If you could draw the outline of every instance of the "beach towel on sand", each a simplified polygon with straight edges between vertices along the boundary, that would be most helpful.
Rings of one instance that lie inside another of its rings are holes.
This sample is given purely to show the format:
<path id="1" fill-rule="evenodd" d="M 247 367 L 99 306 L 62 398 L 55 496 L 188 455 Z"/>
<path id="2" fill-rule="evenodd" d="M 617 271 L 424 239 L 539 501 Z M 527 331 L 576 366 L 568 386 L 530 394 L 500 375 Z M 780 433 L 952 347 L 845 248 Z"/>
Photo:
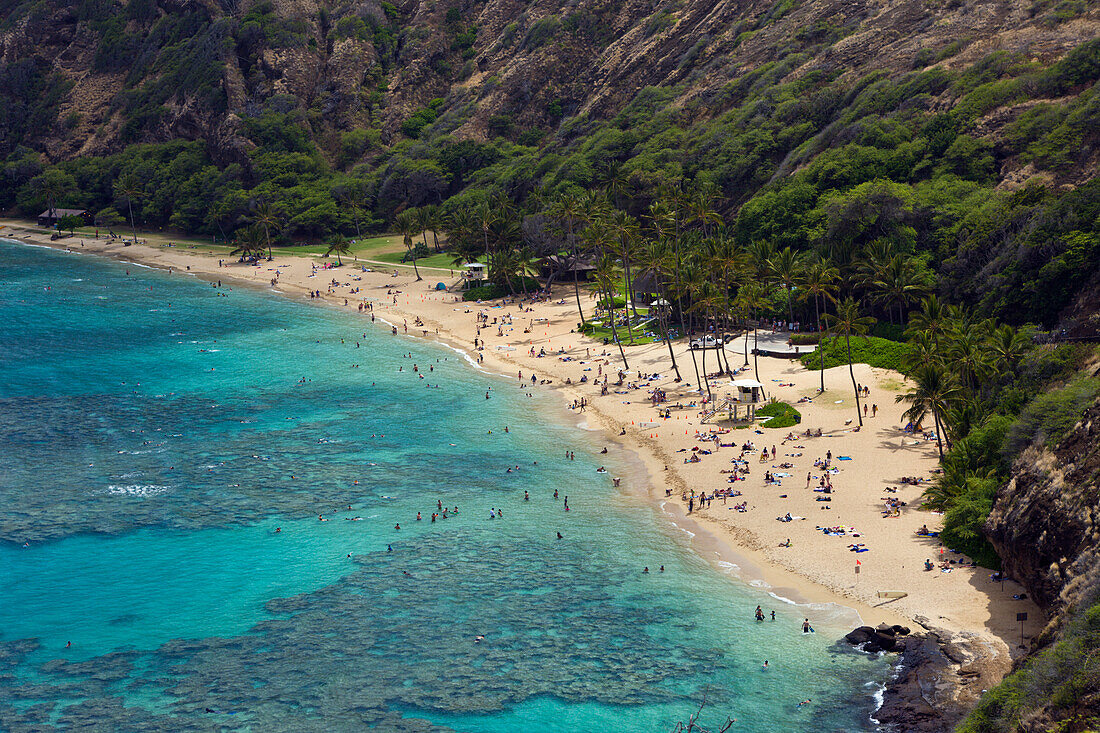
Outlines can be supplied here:
<path id="1" fill-rule="evenodd" d="M 838 456 L 838 460 L 843 461 L 849 461 L 854 460 L 850 457 L 846 456 Z"/>

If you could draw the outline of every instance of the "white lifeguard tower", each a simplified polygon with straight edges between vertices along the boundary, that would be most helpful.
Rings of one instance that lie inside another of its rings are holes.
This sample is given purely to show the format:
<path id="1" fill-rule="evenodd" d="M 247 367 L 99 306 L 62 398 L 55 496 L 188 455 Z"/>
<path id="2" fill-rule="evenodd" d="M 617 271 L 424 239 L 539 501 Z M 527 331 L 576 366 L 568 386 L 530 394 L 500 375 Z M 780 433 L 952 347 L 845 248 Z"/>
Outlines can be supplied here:
<path id="1" fill-rule="evenodd" d="M 722 400 L 718 401 L 709 409 L 703 412 L 702 419 L 703 423 L 716 419 L 722 419 L 722 413 L 726 414 L 726 419 L 732 422 L 741 420 L 754 421 L 756 407 L 764 402 L 763 384 L 753 379 L 739 379 L 731 381 L 730 385 L 735 391 L 731 394 L 726 394 Z M 745 408 L 743 416 L 739 413 L 741 406 Z"/>
<path id="2" fill-rule="evenodd" d="M 731 385 L 735 390 L 734 396 L 738 403 L 745 405 L 755 405 L 764 401 L 763 384 L 754 379 L 738 379 L 731 381 Z"/>
<path id="3" fill-rule="evenodd" d="M 465 263 L 463 277 L 465 278 L 467 287 L 470 287 L 487 279 L 487 264 L 478 262 Z"/>

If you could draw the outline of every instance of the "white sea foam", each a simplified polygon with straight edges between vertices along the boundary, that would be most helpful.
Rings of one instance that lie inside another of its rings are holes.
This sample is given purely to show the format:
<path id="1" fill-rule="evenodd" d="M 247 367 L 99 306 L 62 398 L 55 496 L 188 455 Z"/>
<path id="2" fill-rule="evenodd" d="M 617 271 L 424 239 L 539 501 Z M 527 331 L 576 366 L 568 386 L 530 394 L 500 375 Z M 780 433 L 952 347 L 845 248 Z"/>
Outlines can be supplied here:
<path id="1" fill-rule="evenodd" d="M 456 347 L 444 341 L 437 341 L 438 344 L 455 352 L 462 356 L 464 360 L 476 369 L 489 375 L 491 372 L 478 363 L 467 351 Z"/>
<path id="2" fill-rule="evenodd" d="M 165 493 L 169 490 L 167 486 L 151 484 L 135 484 L 119 485 L 111 484 L 106 489 L 93 492 L 95 494 L 102 494 L 120 496 L 131 496 L 146 497 L 160 495 Z"/>

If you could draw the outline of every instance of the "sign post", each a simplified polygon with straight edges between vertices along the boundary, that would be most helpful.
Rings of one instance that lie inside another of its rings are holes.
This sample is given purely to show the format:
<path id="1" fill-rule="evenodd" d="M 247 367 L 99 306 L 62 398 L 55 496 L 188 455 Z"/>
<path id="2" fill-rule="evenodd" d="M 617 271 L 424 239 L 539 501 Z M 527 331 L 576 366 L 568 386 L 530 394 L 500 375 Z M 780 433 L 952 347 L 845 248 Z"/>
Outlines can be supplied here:
<path id="1" fill-rule="evenodd" d="M 1017 621 L 1021 622 L 1020 623 L 1020 646 L 1024 648 L 1024 624 L 1028 619 L 1028 612 L 1018 612 L 1016 615 Z"/>

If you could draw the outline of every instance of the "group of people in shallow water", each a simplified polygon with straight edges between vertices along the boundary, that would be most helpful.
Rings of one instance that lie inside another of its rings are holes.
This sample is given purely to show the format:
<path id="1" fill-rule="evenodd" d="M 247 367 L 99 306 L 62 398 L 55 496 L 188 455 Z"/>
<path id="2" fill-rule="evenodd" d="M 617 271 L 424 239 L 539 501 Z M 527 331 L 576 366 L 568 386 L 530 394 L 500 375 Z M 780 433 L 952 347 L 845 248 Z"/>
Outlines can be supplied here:
<path id="1" fill-rule="evenodd" d="M 762 622 L 768 618 L 760 605 L 759 605 L 755 609 L 754 615 L 756 622 Z M 808 618 L 804 618 L 802 625 L 802 631 L 804 634 L 815 633 L 815 631 L 809 622 Z M 776 612 L 772 609 L 770 612 L 770 621 L 776 621 Z"/>

